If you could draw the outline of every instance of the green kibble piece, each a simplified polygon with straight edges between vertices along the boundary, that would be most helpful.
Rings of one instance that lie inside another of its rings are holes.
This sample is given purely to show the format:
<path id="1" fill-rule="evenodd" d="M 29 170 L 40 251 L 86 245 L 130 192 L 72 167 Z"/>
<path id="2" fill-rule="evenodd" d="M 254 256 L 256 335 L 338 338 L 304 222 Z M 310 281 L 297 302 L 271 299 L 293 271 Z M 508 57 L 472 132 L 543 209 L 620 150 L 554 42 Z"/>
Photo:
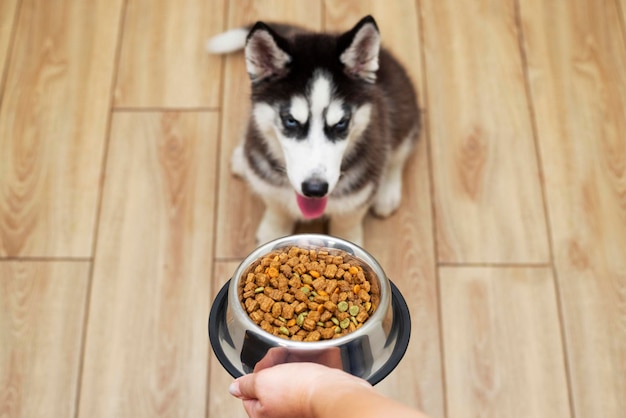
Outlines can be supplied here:
<path id="1" fill-rule="evenodd" d="M 307 287 L 305 286 L 300 289 L 305 295 L 308 295 L 310 291 L 311 290 Z"/>
<path id="2" fill-rule="evenodd" d="M 340 312 L 344 312 L 347 311 L 349 306 L 347 302 L 346 301 L 342 301 L 337 304 L 337 307 Z"/>
<path id="3" fill-rule="evenodd" d="M 303 324 L 304 320 L 307 315 L 307 313 L 305 312 L 303 312 L 299 314 L 296 320 L 296 324 L 301 327 Z"/>
<path id="4" fill-rule="evenodd" d="M 360 309 L 359 308 L 357 305 L 354 305 L 349 308 L 349 314 L 354 317 L 355 316 L 358 314 Z"/>
<path id="5" fill-rule="evenodd" d="M 289 336 L 289 331 L 286 327 L 282 326 L 279 328 L 279 332 L 284 335 Z"/>
<path id="6" fill-rule="evenodd" d="M 349 319 L 356 325 L 358 325 L 358 323 L 355 317 L 350 317 Z"/>
<path id="7" fill-rule="evenodd" d="M 341 333 L 342 329 L 341 330 L 340 326 L 336 326 L 334 330 L 335 334 L 337 334 Z"/>
<path id="8" fill-rule="evenodd" d="M 324 323 L 322 322 L 317 322 L 317 325 L 321 327 L 324 327 Z"/>
<path id="9" fill-rule="evenodd" d="M 351 322 L 349 318 L 346 318 L 340 322 L 339 326 L 343 329 L 349 328 L 348 327 L 350 323 Z"/>
<path id="10" fill-rule="evenodd" d="M 286 320 L 286 319 L 281 316 L 279 316 L 278 319 L 280 321 L 284 323 L 288 322 Z"/>
<path id="11" fill-rule="evenodd" d="M 336 317 L 332 317 L 331 320 L 333 323 L 334 324 L 338 326 L 339 325 L 339 321 Z"/>
<path id="12" fill-rule="evenodd" d="M 309 295 L 309 300 L 312 301 L 313 301 L 315 297 L 312 295 L 310 297 Z"/>
<path id="13" fill-rule="evenodd" d="M 310 286 L 313 282 L 313 280 L 311 276 L 307 274 L 303 274 L 301 279 L 304 284 L 309 284 Z"/>
<path id="14" fill-rule="evenodd" d="M 317 292 L 313 291 L 312 293 L 311 291 L 311 295 L 315 297 L 319 296 L 318 295 Z"/>
<path id="15" fill-rule="evenodd" d="M 263 292 L 265 288 L 262 285 L 261 287 L 257 287 L 254 292 L 256 293 L 260 293 Z"/>

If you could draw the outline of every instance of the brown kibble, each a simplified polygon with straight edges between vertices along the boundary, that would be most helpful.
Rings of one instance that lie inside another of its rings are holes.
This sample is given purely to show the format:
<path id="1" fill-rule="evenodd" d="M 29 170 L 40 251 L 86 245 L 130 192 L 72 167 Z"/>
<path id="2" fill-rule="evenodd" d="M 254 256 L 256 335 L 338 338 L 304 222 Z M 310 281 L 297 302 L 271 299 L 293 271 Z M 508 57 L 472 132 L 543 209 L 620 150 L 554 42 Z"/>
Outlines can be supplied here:
<path id="1" fill-rule="evenodd" d="M 278 289 L 270 289 L 269 292 L 266 292 L 268 296 L 272 299 L 277 302 L 282 300 L 283 295 L 283 291 L 282 291 Z"/>
<path id="2" fill-rule="evenodd" d="M 324 306 L 328 311 L 333 312 L 337 309 L 337 305 L 333 302 L 332 301 L 328 301 L 324 303 Z"/>
<path id="3" fill-rule="evenodd" d="M 328 264 L 325 269 L 324 274 L 324 276 L 328 278 L 329 279 L 333 279 L 338 269 L 338 267 L 334 264 Z"/>
<path id="4" fill-rule="evenodd" d="M 278 277 L 278 289 L 284 293 L 284 292 L 288 291 L 289 287 L 289 279 L 287 279 L 284 275 L 280 274 Z"/>
<path id="5" fill-rule="evenodd" d="M 333 312 L 326 310 L 321 314 L 320 319 L 320 321 L 325 322 L 329 320 L 333 317 Z"/>
<path id="6" fill-rule="evenodd" d="M 345 320 L 345 319 L 350 317 L 349 313 L 347 312 L 336 312 L 335 314 L 338 320 L 341 321 Z"/>
<path id="7" fill-rule="evenodd" d="M 311 331 L 315 330 L 317 326 L 317 321 L 314 320 L 308 317 L 304 319 L 304 321 L 302 327 L 304 330 Z"/>
<path id="8" fill-rule="evenodd" d="M 322 338 L 328 340 L 326 339 L 331 339 L 333 338 L 335 334 L 335 330 L 333 326 L 332 328 L 327 328 L 323 329 L 320 333 Z"/>
<path id="9" fill-rule="evenodd" d="M 308 301 L 308 296 L 301 290 L 299 289 L 294 292 L 294 296 L 296 300 L 301 301 L 303 302 Z"/>
<path id="10" fill-rule="evenodd" d="M 325 292 L 329 295 L 333 295 L 331 294 L 337 289 L 338 283 L 338 281 L 334 279 L 330 280 L 328 280 L 325 288 Z"/>
<path id="11" fill-rule="evenodd" d="M 258 311 L 251 312 L 249 315 L 252 320 L 257 324 L 259 324 L 263 319 L 263 314 L 261 311 L 257 310 Z"/>
<path id="12" fill-rule="evenodd" d="M 321 317 L 321 314 L 317 311 L 311 311 L 308 315 L 308 317 L 307 318 L 312 320 L 315 322 L 319 322 Z"/>
<path id="13" fill-rule="evenodd" d="M 249 298 L 245 300 L 245 306 L 248 313 L 251 313 L 257 310 L 259 306 L 259 304 L 255 299 Z"/>
<path id="14" fill-rule="evenodd" d="M 313 301 L 309 301 L 307 305 L 308 309 L 312 311 L 316 311 L 318 309 L 319 303 Z"/>
<path id="15" fill-rule="evenodd" d="M 304 338 L 305 343 L 306 342 L 312 342 L 319 341 L 321 338 L 321 333 L 318 331 L 314 331 L 310 333 Z"/>
<path id="16" fill-rule="evenodd" d="M 282 307 L 282 316 L 286 319 L 291 319 L 294 317 L 295 309 L 290 305 L 287 304 Z"/>
<path id="17" fill-rule="evenodd" d="M 303 302 L 301 302 L 296 306 L 294 310 L 295 314 L 299 314 L 305 311 L 308 307 L 307 303 Z"/>
<path id="18" fill-rule="evenodd" d="M 368 313 L 364 310 L 362 310 L 357 314 L 356 319 L 357 321 L 361 323 L 366 321 L 369 317 Z"/>
<path id="19" fill-rule="evenodd" d="M 269 312 L 271 309 L 274 303 L 275 303 L 273 299 L 265 295 L 261 294 L 259 296 L 258 294 L 259 299 L 258 301 L 260 305 L 261 310 L 265 312 Z"/>
<path id="20" fill-rule="evenodd" d="M 319 277 L 313 281 L 312 285 L 315 289 L 316 290 L 324 289 L 326 286 L 326 282 L 327 280 L 323 277 Z"/>
<path id="21" fill-rule="evenodd" d="M 379 285 L 374 276 L 372 283 L 367 279 L 373 274 L 365 269 L 349 255 L 337 251 L 313 250 L 293 246 L 288 248 L 279 249 L 261 258 L 246 271 L 237 292 L 243 307 L 253 322 L 259 325 L 265 331 L 279 337 L 299 341 L 316 341 L 341 337 L 363 325 L 375 310 L 380 301 Z M 338 308 L 339 301 L 352 310 L 341 312 Z M 358 313 L 354 306 L 359 307 Z"/>
<path id="22" fill-rule="evenodd" d="M 365 302 L 369 302 L 371 297 L 370 296 L 368 292 L 363 289 L 362 289 L 358 292 L 358 296 L 361 301 Z"/>
<path id="23" fill-rule="evenodd" d="M 266 286 L 269 282 L 269 279 L 267 275 L 263 273 L 259 273 L 255 275 L 255 280 L 257 288 L 258 287 L 262 287 Z"/>
<path id="24" fill-rule="evenodd" d="M 273 333 L 273 328 L 271 324 L 264 320 L 260 323 L 261 328 L 265 331 L 271 333 Z"/>
<path id="25" fill-rule="evenodd" d="M 279 301 L 279 303 L 275 303 L 272 307 L 272 308 L 271 312 L 274 317 L 275 318 L 279 318 L 277 317 L 281 316 L 283 309 L 282 310 L 282 305 Z"/>

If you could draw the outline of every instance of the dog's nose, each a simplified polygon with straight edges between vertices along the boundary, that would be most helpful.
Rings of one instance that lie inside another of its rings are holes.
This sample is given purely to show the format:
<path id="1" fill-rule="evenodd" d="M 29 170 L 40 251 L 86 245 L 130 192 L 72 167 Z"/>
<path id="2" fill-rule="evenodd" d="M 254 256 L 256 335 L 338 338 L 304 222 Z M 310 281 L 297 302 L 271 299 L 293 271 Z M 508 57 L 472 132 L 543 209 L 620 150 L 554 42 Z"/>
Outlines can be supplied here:
<path id="1" fill-rule="evenodd" d="M 328 183 L 324 181 L 317 179 L 305 180 L 301 185 L 302 193 L 307 197 L 316 198 L 320 198 L 325 196 L 328 191 Z"/>

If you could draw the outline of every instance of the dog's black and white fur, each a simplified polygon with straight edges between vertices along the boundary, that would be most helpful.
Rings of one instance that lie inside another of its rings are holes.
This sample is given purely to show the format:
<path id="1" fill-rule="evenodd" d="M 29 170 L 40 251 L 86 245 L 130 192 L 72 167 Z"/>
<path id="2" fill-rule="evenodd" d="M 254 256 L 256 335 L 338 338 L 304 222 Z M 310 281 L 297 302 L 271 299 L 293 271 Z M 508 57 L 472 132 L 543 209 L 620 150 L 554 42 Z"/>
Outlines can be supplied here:
<path id="1" fill-rule="evenodd" d="M 403 167 L 418 137 L 419 114 L 415 91 L 404 69 L 380 44 L 379 30 L 373 17 L 367 16 L 348 32 L 339 35 L 312 33 L 287 25 L 268 25 L 258 21 L 252 28 L 231 30 L 211 39 L 208 47 L 212 52 L 223 53 L 245 48 L 246 67 L 252 83 L 251 92 L 252 111 L 244 141 L 236 149 L 232 158 L 232 170 L 247 180 L 251 187 L 265 202 L 266 211 L 256 233 L 258 241 L 263 242 L 292 233 L 295 223 L 300 220 L 328 216 L 330 233 L 361 245 L 363 241 L 362 220 L 370 208 L 379 216 L 387 216 L 396 210 L 401 201 Z"/>

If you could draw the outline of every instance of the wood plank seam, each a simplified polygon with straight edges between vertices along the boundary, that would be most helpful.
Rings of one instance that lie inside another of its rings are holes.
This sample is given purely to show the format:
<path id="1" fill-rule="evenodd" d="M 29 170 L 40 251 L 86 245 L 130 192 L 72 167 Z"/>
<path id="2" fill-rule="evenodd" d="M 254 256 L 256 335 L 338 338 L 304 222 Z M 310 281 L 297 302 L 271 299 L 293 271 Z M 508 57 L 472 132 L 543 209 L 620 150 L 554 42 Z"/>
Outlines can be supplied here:
<path id="1" fill-rule="evenodd" d="M 107 119 L 106 130 L 104 138 L 104 149 L 102 155 L 100 170 L 100 179 L 98 187 L 100 191 L 96 208 L 96 213 L 94 221 L 94 229 L 88 277 L 87 290 L 85 301 L 84 315 L 82 327 L 82 333 L 75 401 L 75 418 L 79 416 L 84 365 L 85 353 L 91 303 L 94 271 L 95 267 L 95 257 L 99 233 L 100 220 L 102 209 L 104 186 L 109 151 L 111 130 L 113 115 L 113 108 L 115 87 L 118 77 L 120 56 L 124 32 L 124 25 L 128 0 L 122 0 L 118 22 L 118 29 L 112 75 L 109 86 L 109 113 Z"/>
<path id="2" fill-rule="evenodd" d="M 507 262 L 447 262 L 439 262 L 436 264 L 440 267 L 479 267 L 502 268 L 510 267 L 513 268 L 538 267 L 552 267 L 554 263 L 535 263 L 527 262 L 529 263 L 521 262 L 523 263 Z"/>
<path id="3" fill-rule="evenodd" d="M 17 256 L 19 257 L 11 256 L 6 257 L 0 257 L 0 262 L 55 262 L 59 261 L 68 262 L 89 262 L 93 261 L 93 257 L 47 257 L 25 256 Z"/>
<path id="4" fill-rule="evenodd" d="M 615 0 L 616 4 L 616 8 L 618 13 L 618 20 L 620 23 L 620 29 L 625 42 L 626 42 L 626 11 L 623 6 L 621 1 L 619 0 Z"/>
<path id="5" fill-rule="evenodd" d="M 544 181 L 544 165 L 539 146 L 539 137 L 536 114 L 530 85 L 530 81 L 527 52 L 522 22 L 519 0 L 514 0 L 514 6 L 515 22 L 518 38 L 518 46 L 521 59 L 523 74 L 523 80 L 531 126 L 539 176 L 540 189 L 547 237 L 548 250 L 550 259 L 550 266 L 552 273 L 552 278 L 556 299 L 556 305 L 558 318 L 560 337 L 562 344 L 564 367 L 567 387 L 566 387 L 569 406 L 572 418 L 576 418 L 576 413 L 573 396 L 571 376 L 565 327 L 563 306 L 562 305 L 562 293 L 559 285 L 558 274 L 555 261 L 553 236 L 551 228 L 551 221 L 547 201 L 547 193 Z"/>
<path id="6" fill-rule="evenodd" d="M 222 78 L 219 88 L 218 99 L 219 107 L 217 121 L 217 135 L 216 156 L 221 155 L 223 125 L 224 123 L 224 101 L 226 93 L 226 84 L 225 80 L 226 74 L 226 59 L 223 55 L 220 59 L 220 63 Z M 207 350 L 209 351 L 207 364 L 206 383 L 205 418 L 210 418 L 211 396 L 211 367 L 221 367 L 221 365 L 215 365 L 213 353 L 211 347 L 207 346 Z M 215 185 L 214 190 L 218 191 L 221 183 L 221 178 L 220 178 L 222 159 L 217 157 L 215 167 Z M 218 261 L 217 256 L 217 233 L 213 234 L 213 251 L 212 255 L 213 261 L 213 273 L 215 272 Z M 223 19 L 224 25 L 229 25 L 230 1 L 224 1 Z M 218 216 L 219 210 L 218 199 L 214 200 L 213 230 L 217 231 Z M 229 27 L 224 27 L 223 30 L 229 30 Z M 211 295 L 215 299 L 216 292 Z"/>
<path id="7" fill-rule="evenodd" d="M 11 25 L 12 25 L 5 57 L 4 68 L 3 72 L 0 75 L 0 110 L 2 107 L 4 96 L 4 89 L 8 75 L 13 49 L 14 42 L 17 30 L 18 22 L 22 4 L 22 0 L 17 0 L 17 3 Z"/>
<path id="8" fill-rule="evenodd" d="M 159 107 L 146 106 L 138 107 L 128 107 L 124 106 L 118 107 L 113 106 L 111 110 L 114 113 L 119 113 L 123 112 L 132 113 L 136 113 L 165 112 L 188 113 L 211 112 L 221 112 L 221 107 L 187 107 L 183 108 L 177 107 L 165 107 L 167 106 Z"/>
<path id="9" fill-rule="evenodd" d="M 421 0 L 415 0 L 416 7 L 419 23 L 419 34 L 422 80 L 422 85 L 418 87 L 422 90 L 423 103 L 420 103 L 420 111 L 422 135 L 422 140 L 426 142 L 426 157 L 430 200 L 431 224 L 431 236 L 433 243 L 433 247 L 435 267 L 434 269 L 437 303 L 437 322 L 439 342 L 440 372 L 442 388 L 443 414 L 443 418 L 448 417 L 448 400 L 446 376 L 446 371 L 443 329 L 442 314 L 442 300 L 439 263 L 439 250 L 437 228 L 437 215 L 434 188 L 435 190 L 432 158 L 431 133 L 427 110 L 427 106 L 429 102 L 428 85 L 428 75 L 426 62 L 425 41 L 425 28 L 422 10 Z"/>

